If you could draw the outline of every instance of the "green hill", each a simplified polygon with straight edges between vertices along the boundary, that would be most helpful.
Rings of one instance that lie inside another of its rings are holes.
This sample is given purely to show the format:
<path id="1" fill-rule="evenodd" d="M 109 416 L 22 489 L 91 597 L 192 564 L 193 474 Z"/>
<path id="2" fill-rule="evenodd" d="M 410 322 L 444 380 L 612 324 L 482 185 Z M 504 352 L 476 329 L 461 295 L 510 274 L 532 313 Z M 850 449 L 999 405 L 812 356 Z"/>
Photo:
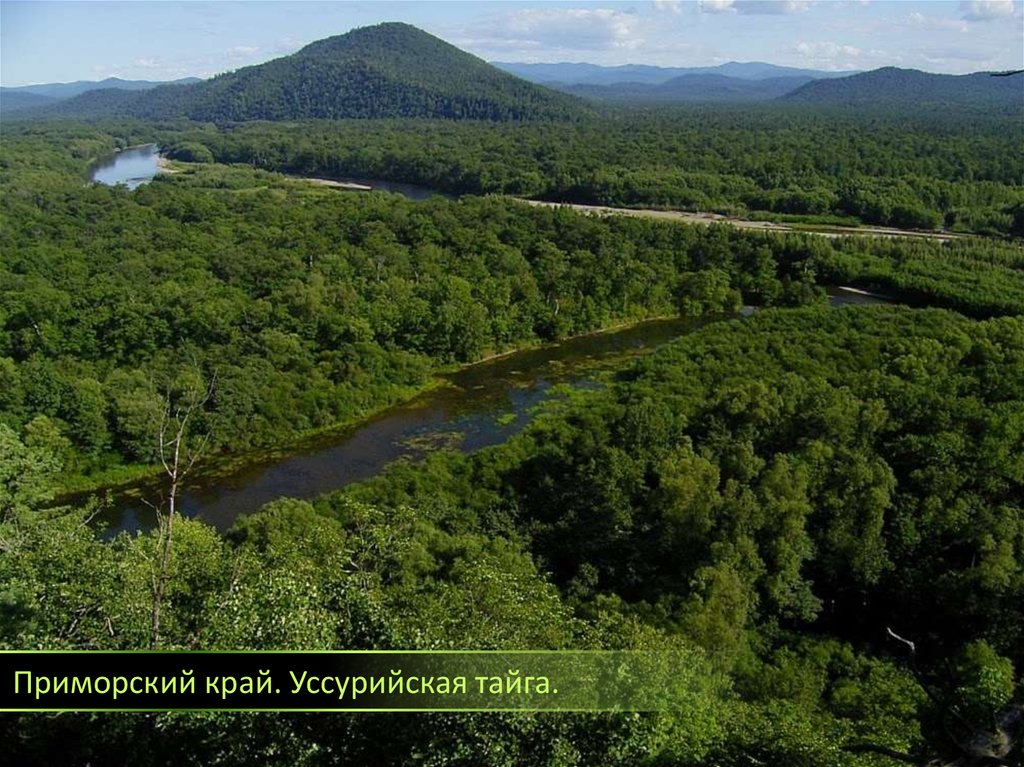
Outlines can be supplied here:
<path id="1" fill-rule="evenodd" d="M 1024 73 L 1000 76 L 985 72 L 962 75 L 933 74 L 911 69 L 885 67 L 876 70 L 842 78 L 813 81 L 780 98 L 788 102 L 838 106 L 934 108 L 963 107 L 1020 111 L 1024 106 Z"/>
<path id="2" fill-rule="evenodd" d="M 315 118 L 379 118 L 410 117 L 489 120 L 568 119 L 588 111 L 582 101 L 517 78 L 437 38 L 407 24 L 385 23 L 314 42 L 292 55 L 228 73 L 190 86 L 165 86 L 125 98 L 111 99 L 101 91 L 89 93 L 45 110 L 63 116 L 119 115 L 152 119 L 187 118 L 203 121 L 289 120 Z"/>
<path id="3" fill-rule="evenodd" d="M 0 113 L 2 113 L 34 108 L 48 105 L 56 102 L 53 98 L 43 95 L 15 90 L 0 89 Z"/>

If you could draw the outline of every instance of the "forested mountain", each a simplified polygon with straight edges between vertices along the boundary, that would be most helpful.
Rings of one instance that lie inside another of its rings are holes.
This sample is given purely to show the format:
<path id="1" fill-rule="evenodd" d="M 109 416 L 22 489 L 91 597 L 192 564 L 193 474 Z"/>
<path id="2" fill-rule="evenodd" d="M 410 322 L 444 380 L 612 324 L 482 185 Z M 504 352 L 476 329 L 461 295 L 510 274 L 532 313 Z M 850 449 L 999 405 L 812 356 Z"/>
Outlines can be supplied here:
<path id="1" fill-rule="evenodd" d="M 762 62 L 729 62 L 721 65 L 700 67 L 663 67 L 648 65 L 603 66 L 586 63 L 527 63 L 491 62 L 497 67 L 530 81 L 545 84 L 559 83 L 569 85 L 609 85 L 627 83 L 661 84 L 677 77 L 688 75 L 713 75 L 750 80 L 761 80 L 785 77 L 800 77 L 814 79 L 847 76 L 855 72 L 833 72 L 780 66 Z"/>
<path id="2" fill-rule="evenodd" d="M 14 89 L 6 89 L 0 89 L 0 113 L 5 113 L 30 108 L 45 106 L 56 102 L 56 99 L 46 96 Z"/>
<path id="3" fill-rule="evenodd" d="M 919 107 L 978 107 L 1003 108 L 1019 111 L 1024 109 L 1024 73 L 1000 76 L 985 72 L 957 76 L 922 72 L 918 70 L 886 67 L 839 79 L 814 81 L 782 97 L 786 102 L 841 106 L 886 107 L 913 105 Z"/>
<path id="4" fill-rule="evenodd" d="M 64 83 L 50 83 L 0 88 L 0 92 L 5 96 L 11 93 L 29 93 L 59 99 L 71 98 L 90 91 L 108 89 L 113 89 L 129 91 L 138 91 L 149 90 L 163 85 L 178 84 L 190 84 L 201 82 L 200 78 L 190 77 L 167 81 L 127 80 L 115 77 L 110 77 L 99 81 L 87 81 L 83 80 Z"/>
<path id="5" fill-rule="evenodd" d="M 750 102 L 771 100 L 791 92 L 812 80 L 806 76 L 795 76 L 760 79 L 746 79 L 715 74 L 686 74 L 658 84 L 648 84 L 640 82 L 627 82 L 608 85 L 578 84 L 573 86 L 552 82 L 551 87 L 584 97 L 604 101 L 622 103 L 659 103 L 663 104 L 691 102 Z"/>
<path id="6" fill-rule="evenodd" d="M 49 114 L 73 116 L 116 115 L 154 119 L 185 118 L 204 121 L 289 120 L 309 118 L 339 118 L 424 117 L 485 120 L 566 119 L 586 113 L 585 103 L 514 77 L 461 50 L 408 24 L 385 23 L 314 42 L 292 55 L 227 73 L 191 86 L 164 86 L 118 102 L 103 91 L 83 95 L 54 108 Z"/>

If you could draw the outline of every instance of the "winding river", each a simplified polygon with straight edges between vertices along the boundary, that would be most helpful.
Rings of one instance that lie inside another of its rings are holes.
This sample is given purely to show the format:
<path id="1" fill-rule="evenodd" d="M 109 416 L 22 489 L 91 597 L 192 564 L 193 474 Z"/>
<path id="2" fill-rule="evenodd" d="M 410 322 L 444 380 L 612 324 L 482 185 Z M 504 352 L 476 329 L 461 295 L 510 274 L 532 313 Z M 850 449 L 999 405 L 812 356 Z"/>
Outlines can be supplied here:
<path id="1" fill-rule="evenodd" d="M 442 447 L 470 452 L 501 443 L 527 426 L 536 408 L 557 393 L 559 383 L 576 387 L 597 386 L 600 373 L 625 367 L 634 357 L 650 352 L 708 322 L 729 317 L 697 321 L 680 319 L 654 320 L 502 356 L 441 376 L 441 385 L 349 428 L 321 435 L 285 452 L 247 460 L 242 468 L 201 473 L 179 498 L 179 507 L 185 515 L 198 517 L 225 531 L 240 514 L 251 513 L 280 496 L 311 499 L 373 476 L 398 459 L 414 460 Z M 152 527 L 154 511 L 141 500 L 159 498 L 161 485 L 155 481 L 114 495 L 115 501 L 102 517 L 109 535 Z M 158 151 L 155 144 L 128 149 L 96 167 L 92 179 L 106 184 L 124 183 L 133 189 L 158 173 Z M 844 287 L 829 290 L 832 306 L 885 302 L 883 298 Z M 365 180 L 366 185 L 423 200 L 433 190 Z"/>
<path id="2" fill-rule="evenodd" d="M 441 385 L 353 426 L 321 435 L 285 452 L 253 458 L 242 467 L 199 475 L 179 498 L 179 507 L 187 516 L 195 516 L 225 531 L 240 514 L 251 513 L 280 496 L 309 499 L 374 476 L 395 460 L 416 460 L 442 447 L 468 453 L 501 443 L 525 428 L 538 406 L 559 393 L 560 384 L 576 387 L 598 386 L 601 373 L 621 369 L 634 359 L 709 322 L 731 318 L 723 317 L 700 320 L 671 319 L 648 321 L 620 329 L 578 337 L 484 361 L 441 376 Z M 153 524 L 153 511 L 140 498 L 159 498 L 159 483 L 148 483 L 120 494 L 102 519 L 109 534 L 148 528 Z M 830 289 L 832 306 L 882 303 L 884 298 L 847 289 Z"/>
<path id="3" fill-rule="evenodd" d="M 689 319 L 652 320 L 621 329 L 573 338 L 562 342 L 497 357 L 440 377 L 442 384 L 352 427 L 319 436 L 285 454 L 257 459 L 236 470 L 198 478 L 178 500 L 183 513 L 203 519 L 222 530 L 229 528 L 239 514 L 253 512 L 269 501 L 284 496 L 310 499 L 372 476 L 397 459 L 419 459 L 431 451 L 446 447 L 468 452 L 504 442 L 528 423 L 534 408 L 553 395 L 556 385 L 593 386 L 599 373 L 623 367 L 632 358 L 651 351 L 701 324 Z M 151 484 L 122 495 L 104 519 L 110 533 L 150 527 L 154 512 L 137 497 L 158 497 L 160 487 Z"/>
<path id="4" fill-rule="evenodd" d="M 800 233 L 831 238 L 855 236 L 865 237 L 926 239 L 939 242 L 976 237 L 973 235 L 940 231 L 920 231 L 877 226 L 797 226 L 792 224 L 730 217 L 714 213 L 600 206 L 515 198 L 525 204 L 544 207 L 568 207 L 585 214 L 603 216 L 631 216 L 699 225 L 722 224 L 745 230 L 781 233 Z M 91 176 L 92 180 L 106 184 L 124 184 L 131 190 L 152 179 L 160 170 L 160 157 L 157 145 L 151 144 L 126 149 L 96 164 Z M 291 178 L 351 192 L 372 191 L 396 193 L 416 202 L 438 196 L 452 198 L 453 195 L 429 187 L 383 180 L 348 177 L 334 179 L 292 175 Z"/>
<path id="5" fill-rule="evenodd" d="M 160 171 L 160 156 L 158 144 L 147 144 L 124 149 L 100 160 L 91 169 L 90 177 L 92 181 L 107 185 L 123 185 L 132 190 L 154 178 Z M 307 181 L 316 182 L 350 191 L 374 191 L 400 194 L 411 200 L 422 201 L 436 195 L 449 196 L 439 191 L 425 186 L 376 179 L 348 178 L 341 180 L 306 178 Z"/>

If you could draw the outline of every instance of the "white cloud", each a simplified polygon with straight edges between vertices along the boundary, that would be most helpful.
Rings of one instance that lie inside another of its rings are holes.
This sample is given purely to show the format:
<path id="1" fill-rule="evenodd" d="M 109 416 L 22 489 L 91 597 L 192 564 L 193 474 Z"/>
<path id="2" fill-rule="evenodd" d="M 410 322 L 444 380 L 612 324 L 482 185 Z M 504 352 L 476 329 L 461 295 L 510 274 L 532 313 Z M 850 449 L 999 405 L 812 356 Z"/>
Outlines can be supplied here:
<path id="1" fill-rule="evenodd" d="M 806 11 L 811 6 L 811 0 L 700 0 L 699 5 L 700 11 L 706 13 L 730 13 L 734 12 L 746 15 L 783 15 Z"/>
<path id="2" fill-rule="evenodd" d="M 162 68 L 163 65 L 155 58 L 138 58 L 133 62 L 136 67 L 147 69 L 155 69 Z"/>
<path id="3" fill-rule="evenodd" d="M 962 13 L 962 18 L 967 21 L 990 21 L 1013 16 L 1015 11 L 1013 0 L 967 0 L 960 2 L 960 9 Z"/>
<path id="4" fill-rule="evenodd" d="M 699 0 L 699 10 L 703 13 L 719 13 L 734 12 L 733 6 L 734 0 Z"/>
<path id="5" fill-rule="evenodd" d="M 909 14 L 905 19 L 906 24 L 916 28 L 930 30 L 951 30 L 963 32 L 967 31 L 968 26 L 965 21 L 951 18 L 925 15 L 915 11 Z"/>
<path id="6" fill-rule="evenodd" d="M 763 14 L 778 15 L 796 13 L 806 11 L 811 5 L 810 0 L 735 0 L 734 5 L 740 14 Z"/>
<path id="7" fill-rule="evenodd" d="M 238 45 L 231 48 L 227 51 L 227 55 L 231 57 L 248 56 L 257 52 L 261 49 L 257 46 Z"/>
<path id="8" fill-rule="evenodd" d="M 303 47 L 308 41 L 304 42 L 298 39 L 291 37 L 285 37 L 278 40 L 268 51 L 274 55 L 281 55 L 293 53 Z"/>
<path id="9" fill-rule="evenodd" d="M 681 14 L 681 0 L 654 0 L 654 6 L 656 11 L 666 11 L 677 15 Z"/>
<path id="10" fill-rule="evenodd" d="M 645 43 L 638 31 L 638 18 L 635 14 L 609 9 L 526 9 L 507 14 L 495 24 L 489 24 L 477 31 L 483 34 L 474 34 L 474 30 L 467 30 L 466 35 L 456 42 L 470 47 L 494 50 L 526 50 L 546 48 L 578 50 L 634 49 Z"/>
<path id="11" fill-rule="evenodd" d="M 855 69 L 867 69 L 902 63 L 902 55 L 893 55 L 881 50 L 873 49 L 864 49 L 856 46 L 829 41 L 817 42 L 809 42 L 803 41 L 787 47 L 785 51 L 795 57 L 797 64 L 823 70 L 836 71 Z"/>
<path id="12" fill-rule="evenodd" d="M 854 46 L 839 44 L 832 42 L 800 42 L 794 48 L 795 51 L 806 56 L 816 58 L 835 58 L 841 55 L 847 57 L 858 57 L 862 54 L 862 50 Z"/>

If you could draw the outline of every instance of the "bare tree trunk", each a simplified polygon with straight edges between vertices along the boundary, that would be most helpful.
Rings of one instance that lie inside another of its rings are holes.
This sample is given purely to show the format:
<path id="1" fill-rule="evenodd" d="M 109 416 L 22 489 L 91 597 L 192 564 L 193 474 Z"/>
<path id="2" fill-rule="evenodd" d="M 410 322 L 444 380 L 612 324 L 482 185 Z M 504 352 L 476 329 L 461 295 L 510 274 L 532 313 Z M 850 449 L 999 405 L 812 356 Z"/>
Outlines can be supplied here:
<path id="1" fill-rule="evenodd" d="M 954 754 L 948 758 L 937 757 L 921 759 L 878 744 L 868 743 L 855 743 L 842 746 L 843 750 L 852 753 L 868 753 L 882 755 L 894 761 L 918 765 L 922 767 L 1010 767 L 1023 764 L 1018 748 L 1020 736 L 1024 728 L 1024 705 L 1012 701 L 999 715 L 997 721 L 988 723 L 971 722 L 964 718 L 957 710 L 939 697 L 922 678 L 916 667 L 916 643 L 886 627 L 887 635 L 908 648 L 911 661 L 910 670 L 939 713 L 942 720 L 953 719 L 963 730 L 958 734 L 943 724 L 945 733 Z"/>
<path id="2" fill-rule="evenodd" d="M 159 455 L 162 466 L 170 481 L 166 510 L 162 504 L 155 506 L 158 526 L 158 552 L 152 579 L 152 600 L 150 630 L 150 649 L 158 649 L 160 643 L 161 613 L 168 584 L 170 580 L 173 545 L 174 522 L 177 512 L 177 500 L 182 482 L 204 451 L 209 441 L 209 433 L 205 434 L 193 442 L 190 438 L 189 424 L 193 416 L 202 408 L 213 394 L 213 380 L 205 389 L 197 383 L 189 387 L 183 403 L 173 407 L 169 393 L 159 429 Z"/>

